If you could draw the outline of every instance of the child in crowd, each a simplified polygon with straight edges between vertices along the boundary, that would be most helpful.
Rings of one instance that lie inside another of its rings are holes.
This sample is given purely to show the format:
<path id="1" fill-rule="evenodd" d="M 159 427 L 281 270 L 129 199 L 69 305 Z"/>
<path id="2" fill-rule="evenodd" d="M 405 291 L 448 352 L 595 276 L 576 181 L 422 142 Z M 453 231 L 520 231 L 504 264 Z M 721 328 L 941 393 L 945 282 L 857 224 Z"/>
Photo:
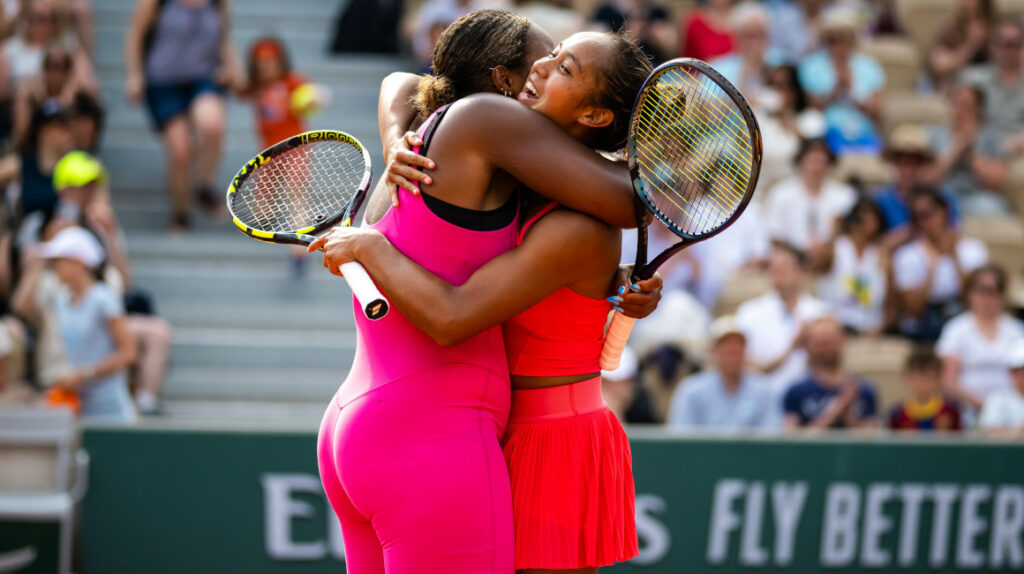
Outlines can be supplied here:
<path id="1" fill-rule="evenodd" d="M 962 422 L 957 406 L 944 396 L 942 389 L 942 362 L 932 349 L 917 349 L 909 356 L 905 366 L 903 376 L 908 393 L 903 402 L 893 407 L 889 417 L 889 428 L 896 430 L 962 430 Z"/>
<path id="2" fill-rule="evenodd" d="M 308 130 L 304 119 L 329 102 L 327 89 L 308 82 L 304 76 L 292 70 L 287 52 L 282 42 L 276 38 L 266 37 L 255 41 L 250 48 L 247 63 L 249 82 L 247 94 L 253 102 L 262 150 L 282 141 Z M 298 276 L 304 269 L 305 249 L 296 246 L 291 252 L 294 271 Z"/>
<path id="3" fill-rule="evenodd" d="M 275 38 L 267 37 L 255 41 L 250 48 L 248 59 L 249 88 L 247 93 L 252 99 L 263 150 L 278 142 L 306 131 L 305 118 L 327 103 L 326 89 L 309 83 L 305 77 L 292 70 L 287 52 L 282 42 Z"/>

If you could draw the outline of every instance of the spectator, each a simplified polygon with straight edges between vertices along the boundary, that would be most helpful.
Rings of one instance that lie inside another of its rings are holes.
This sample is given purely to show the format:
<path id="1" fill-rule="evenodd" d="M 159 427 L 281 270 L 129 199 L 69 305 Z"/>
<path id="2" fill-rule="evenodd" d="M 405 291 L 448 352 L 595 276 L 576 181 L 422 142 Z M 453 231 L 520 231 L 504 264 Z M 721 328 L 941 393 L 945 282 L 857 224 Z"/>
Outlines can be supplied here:
<path id="1" fill-rule="evenodd" d="M 92 43 L 92 16 L 89 2 L 81 0 L 70 2 L 55 2 L 47 0 L 36 0 L 24 3 L 6 29 L 17 34 L 3 45 L 3 54 L 12 84 L 12 88 L 17 89 L 24 80 L 38 75 L 42 72 L 44 53 L 51 46 L 60 46 L 72 54 L 75 75 L 92 76 L 92 68 L 89 59 Z"/>
<path id="2" fill-rule="evenodd" d="M 995 9 L 993 0 L 959 0 L 957 10 L 953 18 L 940 32 L 928 55 L 928 64 L 935 86 L 940 90 L 947 88 L 950 84 L 965 67 L 987 63 L 989 42 L 995 23 Z"/>
<path id="3" fill-rule="evenodd" d="M 98 101 L 91 95 L 79 92 L 75 97 L 71 107 L 71 127 L 75 149 L 81 150 L 94 154 L 98 152 L 106 115 L 105 111 Z"/>
<path id="4" fill-rule="evenodd" d="M 957 85 L 950 90 L 949 95 L 953 116 L 950 128 L 932 130 L 933 146 L 938 154 L 938 158 L 931 168 L 929 178 L 933 182 L 941 182 L 954 193 L 965 215 L 1004 215 L 1010 213 L 1010 207 L 1001 195 L 1009 177 L 1009 164 L 1002 137 L 996 129 L 983 127 L 982 118 L 985 106 L 984 93 L 980 88 L 968 85 Z"/>
<path id="5" fill-rule="evenodd" d="M 1012 381 L 1005 367 L 1006 358 L 1017 343 L 1024 339 L 1024 323 L 1006 314 L 1007 275 L 1001 267 L 989 264 L 978 268 L 971 272 L 965 283 L 967 311 L 949 321 L 944 327 L 935 349 L 944 361 L 943 378 L 949 393 L 965 406 L 978 410 L 992 392 L 1012 388 Z"/>
<path id="6" fill-rule="evenodd" d="M 1010 387 L 993 391 L 986 399 L 980 417 L 979 426 L 997 436 L 1020 437 L 1024 436 L 1024 341 L 1018 341 L 1008 354 L 1005 363 L 1013 383 Z"/>
<path id="7" fill-rule="evenodd" d="M 683 21 L 680 36 L 683 40 L 681 51 L 681 56 L 695 58 L 706 61 L 710 61 L 715 57 L 727 54 L 733 50 L 733 40 L 729 25 L 733 0 L 708 0 L 706 8 L 695 8 Z"/>
<path id="8" fill-rule="evenodd" d="M 741 217 L 725 230 L 711 238 L 687 249 L 695 259 L 695 268 L 700 271 L 692 280 L 694 294 L 703 306 L 708 309 L 713 309 L 720 297 L 724 284 L 728 278 L 743 269 L 762 269 L 767 261 L 771 246 L 760 204 L 753 200 L 747 207 Z"/>
<path id="9" fill-rule="evenodd" d="M 429 67 L 434 46 L 445 28 L 460 17 L 477 10 L 497 7 L 501 3 L 497 0 L 428 0 L 422 4 L 412 23 L 411 37 L 413 52 L 418 62 L 426 62 Z"/>
<path id="10" fill-rule="evenodd" d="M 250 45 L 247 62 L 248 78 L 248 86 L 244 93 L 251 96 L 261 143 L 261 149 L 265 149 L 281 141 L 306 131 L 303 117 L 297 113 L 292 104 L 293 96 L 296 89 L 308 81 L 305 77 L 292 69 L 290 59 L 283 43 L 278 38 L 265 37 L 256 40 Z"/>
<path id="11" fill-rule="evenodd" d="M 880 335 L 887 325 L 886 306 L 890 263 L 888 253 L 881 243 L 883 229 L 881 211 L 875 203 L 866 199 L 860 199 L 842 220 L 840 226 L 841 232 L 833 244 L 826 266 L 829 271 L 823 282 L 823 292 L 833 314 L 848 332 L 864 335 Z"/>
<path id="12" fill-rule="evenodd" d="M 873 197 L 882 212 L 884 230 L 888 235 L 886 242 L 888 246 L 895 248 L 911 239 L 911 217 L 909 205 L 910 198 L 914 190 L 927 184 L 928 172 L 934 163 L 934 154 L 930 146 L 927 132 L 922 128 L 914 124 L 901 124 L 895 128 L 889 137 L 884 154 L 884 157 L 892 167 L 895 176 L 893 182 L 883 186 L 876 191 Z M 942 194 L 951 209 L 951 217 L 954 224 L 960 222 L 955 193 L 943 187 Z"/>
<path id="13" fill-rule="evenodd" d="M 171 232 L 185 232 L 191 227 L 191 208 L 194 182 L 198 182 L 198 199 L 207 211 L 218 213 L 224 205 L 221 195 L 214 189 L 223 146 L 225 111 L 223 87 L 238 84 L 237 59 L 233 49 L 229 25 L 229 0 L 139 0 L 126 37 L 127 97 L 135 105 L 145 100 L 155 129 L 161 134 L 167 159 L 167 183 L 172 203 Z M 199 145 L 193 147 L 193 128 Z M 197 174 L 192 169 L 193 162 L 198 165 Z"/>
<path id="14" fill-rule="evenodd" d="M 742 304 L 737 310 L 736 317 L 737 324 L 746 336 L 747 350 L 751 365 L 756 369 L 768 375 L 767 380 L 779 397 L 787 386 L 805 373 L 806 363 L 802 334 L 805 324 L 825 314 L 827 309 L 823 302 L 805 292 L 809 262 L 805 253 L 789 245 L 781 244 L 775 246 L 770 255 L 768 268 L 773 291 Z"/>
<path id="15" fill-rule="evenodd" d="M 1024 150 L 1024 56 L 1021 51 L 1024 47 L 1024 24 L 1018 19 L 1007 19 L 998 24 L 991 35 L 989 63 L 967 68 L 960 76 L 960 81 L 980 89 L 983 94 L 984 108 L 983 127 L 993 128 L 1006 138 L 1006 148 L 1009 153 L 1016 154 Z"/>
<path id="16" fill-rule="evenodd" d="M 16 299 L 16 308 L 27 317 L 38 317 L 50 307 L 56 320 L 53 325 L 59 332 L 70 368 L 54 382 L 55 387 L 76 392 L 81 398 L 81 414 L 83 418 L 127 423 L 135 421 L 135 412 L 126 381 L 125 370 L 134 360 L 135 344 L 124 323 L 123 310 L 120 300 L 106 285 L 96 280 L 96 272 L 104 258 L 103 250 L 94 237 L 82 228 L 73 227 L 61 230 L 53 239 L 40 246 L 41 259 L 31 262 Z M 53 260 L 53 270 L 60 285 L 40 280 L 43 273 L 45 260 Z"/>
<path id="17" fill-rule="evenodd" d="M 729 430 L 748 428 L 767 428 L 777 421 L 774 405 L 776 401 L 770 387 L 756 376 L 746 371 L 746 337 L 737 325 L 734 317 L 726 316 L 715 320 L 710 329 L 712 341 L 711 358 L 713 368 L 686 378 L 675 391 L 668 413 L 667 425 L 674 428 L 699 428 Z"/>
<path id="18" fill-rule="evenodd" d="M 809 50 L 809 46 L 818 44 L 816 38 L 817 34 L 816 30 L 811 30 L 808 25 L 808 17 L 815 22 L 823 2 L 819 0 L 805 0 L 801 2 L 794 2 L 790 0 L 766 0 L 762 3 L 769 12 L 771 20 L 770 33 L 770 46 L 778 51 L 785 63 L 790 64 L 798 62 Z"/>
<path id="19" fill-rule="evenodd" d="M 856 192 L 850 187 L 830 178 L 830 168 L 835 164 L 835 158 L 824 139 L 810 139 L 802 142 L 796 156 L 797 174 L 776 184 L 768 193 L 767 204 L 769 232 L 773 240 L 788 243 L 799 249 L 809 252 L 812 260 L 816 265 L 821 261 L 837 231 L 839 218 L 847 213 L 856 200 Z"/>
<path id="20" fill-rule="evenodd" d="M 107 255 L 107 263 L 103 281 L 126 302 L 125 324 L 136 343 L 136 360 L 133 364 L 136 406 L 141 414 L 155 414 L 159 409 L 159 397 L 165 380 L 172 339 L 172 330 L 168 322 L 153 313 L 152 303 L 148 295 L 132 289 L 132 271 L 123 232 L 110 205 L 106 181 L 106 171 L 100 162 L 85 152 L 75 151 L 63 157 L 54 169 L 54 183 L 59 195 L 58 215 L 51 224 L 47 236 L 53 237 L 60 228 L 79 226 L 85 228 L 100 240 Z"/>
<path id="21" fill-rule="evenodd" d="M 765 88 L 758 98 L 756 112 L 763 139 L 772 143 L 763 150 L 762 167 L 758 185 L 759 189 L 767 189 L 794 173 L 794 159 L 804 138 L 816 137 L 823 133 L 823 121 L 821 113 L 809 107 L 806 94 L 799 82 L 796 67 L 785 65 L 772 68 L 766 72 Z"/>
<path id="22" fill-rule="evenodd" d="M 55 100 L 62 108 L 70 109 L 79 94 L 95 99 L 99 99 L 99 90 L 92 77 L 73 73 L 73 55 L 61 46 L 51 46 L 45 53 L 40 74 L 25 79 L 18 87 L 14 111 L 14 139 L 17 144 L 23 142 L 34 110 L 46 102 Z"/>
<path id="23" fill-rule="evenodd" d="M 586 29 L 586 21 L 573 8 L 572 3 L 568 0 L 512 0 L 510 9 L 529 20 L 545 30 L 556 44 L 576 33 Z"/>
<path id="24" fill-rule="evenodd" d="M 22 245 L 36 241 L 43 226 L 53 215 L 57 204 L 57 196 L 53 187 L 52 176 L 54 168 L 59 159 L 72 148 L 73 143 L 69 113 L 55 101 L 48 101 L 34 111 L 21 152 L 4 158 L 0 174 L 0 183 L 20 182 L 20 192 L 17 200 L 18 206 L 14 219 L 14 228 L 18 230 L 18 244 Z"/>
<path id="25" fill-rule="evenodd" d="M 985 245 L 976 239 L 963 238 L 952 224 L 949 206 L 945 199 L 933 188 L 921 188 L 912 195 L 910 205 L 913 239 L 895 251 L 893 264 L 894 286 L 897 293 L 899 314 L 899 329 L 902 334 L 918 341 L 933 341 L 937 339 L 944 323 L 961 311 L 961 288 L 969 272 L 987 263 L 988 255 Z"/>
<path id="26" fill-rule="evenodd" d="M 842 370 L 842 358 L 845 341 L 841 326 L 837 321 L 831 318 L 824 317 L 814 321 L 807 326 L 807 362 L 810 373 L 808 377 L 795 383 L 786 393 L 783 400 L 786 428 L 806 427 L 819 429 L 868 427 L 875 425 L 877 412 L 876 392 L 870 383 Z"/>
<path id="27" fill-rule="evenodd" d="M 727 54 L 711 61 L 712 66 L 745 94 L 755 108 L 759 105 L 760 93 L 763 89 L 767 69 L 782 63 L 782 56 L 769 47 L 768 38 L 770 21 L 768 13 L 761 5 L 748 1 L 737 5 L 732 11 L 729 24 L 734 38 L 734 50 Z"/>
<path id="28" fill-rule="evenodd" d="M 799 79 L 815 105 L 825 112 L 826 137 L 831 148 L 838 154 L 850 152 L 877 153 L 882 147 L 875 125 L 882 112 L 882 89 L 886 83 L 883 69 L 872 57 L 856 51 L 857 35 L 857 16 L 855 11 L 845 6 L 835 6 L 824 14 L 823 40 L 826 47 L 805 57 L 799 64 Z"/>
<path id="29" fill-rule="evenodd" d="M 904 366 L 903 379 L 907 389 L 907 395 L 903 402 L 894 406 L 891 410 L 888 422 L 889 428 L 895 430 L 934 430 L 957 431 L 962 430 L 962 421 L 957 405 L 942 393 L 942 362 L 930 348 L 919 348 L 912 352 Z"/>
<path id="30" fill-rule="evenodd" d="M 614 0 L 599 6 L 592 20 L 604 29 L 614 32 L 623 31 L 636 40 L 657 65 L 670 58 L 674 51 L 676 42 L 675 35 L 666 10 L 650 0 Z"/>

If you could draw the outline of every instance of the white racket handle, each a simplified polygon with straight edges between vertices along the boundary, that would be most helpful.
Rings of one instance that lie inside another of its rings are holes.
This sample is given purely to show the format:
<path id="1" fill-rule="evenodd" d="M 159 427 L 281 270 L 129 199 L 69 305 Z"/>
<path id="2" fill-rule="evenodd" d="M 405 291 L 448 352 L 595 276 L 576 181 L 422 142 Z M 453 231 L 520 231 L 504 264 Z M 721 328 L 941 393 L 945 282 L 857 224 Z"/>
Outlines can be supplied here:
<path id="1" fill-rule="evenodd" d="M 602 370 L 611 371 L 617 369 L 620 364 L 621 357 L 636 319 L 629 317 L 616 311 L 606 334 L 600 358 L 600 366 Z"/>
<path id="2" fill-rule="evenodd" d="M 340 269 L 344 277 L 355 296 L 362 306 L 366 317 L 371 320 L 377 320 L 388 314 L 389 304 L 387 300 L 378 289 L 365 269 L 360 263 L 352 261 L 341 265 Z"/>

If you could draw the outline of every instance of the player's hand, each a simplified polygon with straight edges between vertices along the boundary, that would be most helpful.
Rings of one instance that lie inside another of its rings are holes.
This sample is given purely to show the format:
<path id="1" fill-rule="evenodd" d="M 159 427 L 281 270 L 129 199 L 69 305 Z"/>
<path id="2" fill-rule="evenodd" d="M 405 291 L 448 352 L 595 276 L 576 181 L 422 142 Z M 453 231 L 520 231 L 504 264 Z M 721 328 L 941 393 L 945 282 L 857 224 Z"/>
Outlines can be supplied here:
<path id="1" fill-rule="evenodd" d="M 663 284 L 662 277 L 657 273 L 650 279 L 638 281 L 634 285 L 631 281 L 632 265 L 624 265 L 619 268 L 616 284 L 616 293 L 608 299 L 615 307 L 619 311 L 630 317 L 640 319 L 652 314 L 660 301 Z"/>
<path id="2" fill-rule="evenodd" d="M 422 140 L 417 133 L 409 131 L 402 138 L 394 141 L 385 152 L 387 166 L 385 179 L 388 191 L 394 207 L 399 205 L 398 192 L 399 187 L 407 190 L 414 194 L 419 194 L 419 186 L 415 182 L 425 185 L 432 185 L 432 178 L 422 170 L 415 168 L 432 169 L 436 168 L 434 162 L 428 158 L 413 152 L 412 148 L 422 145 Z"/>
<path id="3" fill-rule="evenodd" d="M 329 233 L 318 238 L 307 248 L 307 252 L 312 252 L 319 249 L 323 249 L 323 265 L 333 274 L 342 276 L 340 268 L 343 264 L 359 260 L 359 253 L 364 252 L 375 242 L 385 238 L 380 232 L 371 229 L 337 226 Z"/>

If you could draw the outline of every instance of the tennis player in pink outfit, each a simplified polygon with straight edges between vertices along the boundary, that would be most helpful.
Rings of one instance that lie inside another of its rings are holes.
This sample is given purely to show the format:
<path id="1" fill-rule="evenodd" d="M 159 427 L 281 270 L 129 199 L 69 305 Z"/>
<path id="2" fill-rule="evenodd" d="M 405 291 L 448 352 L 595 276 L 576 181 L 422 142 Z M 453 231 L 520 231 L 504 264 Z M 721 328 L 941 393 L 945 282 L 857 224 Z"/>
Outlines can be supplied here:
<path id="1" fill-rule="evenodd" d="M 618 228 L 531 194 L 524 197 L 524 224 L 516 240 L 517 247 L 492 259 L 461 282 L 449 281 L 411 258 L 385 234 L 372 229 L 337 229 L 325 243 L 325 266 L 335 270 L 343 262 L 359 260 L 405 318 L 439 344 L 460 345 L 504 323 L 505 354 L 513 388 L 509 424 L 503 436 L 504 457 L 509 466 L 515 527 L 515 567 L 521 570 L 540 569 L 585 572 L 632 558 L 637 553 L 631 461 L 625 433 L 602 399 L 598 363 L 610 305 L 606 297 L 615 284 L 621 240 Z M 610 150 L 623 146 L 630 106 L 651 68 L 646 58 L 633 43 L 616 36 L 586 33 L 571 37 L 533 65 L 519 100 L 583 141 Z M 588 193 L 587 186 L 566 173 L 560 180 Z M 448 166 L 432 149 L 429 156 L 437 162 L 436 175 Z M 650 290 L 659 286 L 657 278 L 639 289 Z M 401 205 L 416 197 L 403 192 Z M 603 111 L 593 109 L 599 101 Z"/>
<path id="2" fill-rule="evenodd" d="M 329 499 L 341 522 L 350 574 L 463 573 L 510 573 L 514 570 L 512 492 L 501 446 L 509 414 L 508 366 L 498 320 L 441 345 L 401 306 L 378 322 L 357 318 L 359 338 L 354 366 L 327 410 L 320 430 L 319 457 L 321 476 Z M 405 262 L 452 286 L 469 280 L 483 264 L 515 246 L 520 200 L 520 182 L 577 209 L 589 211 L 614 224 L 627 224 L 634 217 L 631 188 L 626 170 L 597 156 L 569 134 L 599 137 L 613 118 L 600 99 L 576 110 L 588 117 L 585 130 L 556 122 L 507 98 L 479 96 L 459 101 L 425 123 L 422 137 L 441 166 L 433 174 L 430 192 L 416 196 L 404 193 L 402 204 L 383 213 L 369 212 L 365 230 L 403 252 Z M 508 62 L 509 52 L 503 48 L 488 50 L 485 38 L 504 36 L 521 28 L 524 55 L 551 41 L 522 18 L 500 12 L 471 16 L 462 28 L 477 40 L 470 43 L 478 67 L 490 78 L 496 61 Z M 599 50 L 583 57 L 608 56 L 619 47 L 608 40 L 593 40 Z M 427 82 L 424 91 L 450 93 L 453 86 Z M 577 182 L 580 187 L 566 188 L 564 178 Z"/>

